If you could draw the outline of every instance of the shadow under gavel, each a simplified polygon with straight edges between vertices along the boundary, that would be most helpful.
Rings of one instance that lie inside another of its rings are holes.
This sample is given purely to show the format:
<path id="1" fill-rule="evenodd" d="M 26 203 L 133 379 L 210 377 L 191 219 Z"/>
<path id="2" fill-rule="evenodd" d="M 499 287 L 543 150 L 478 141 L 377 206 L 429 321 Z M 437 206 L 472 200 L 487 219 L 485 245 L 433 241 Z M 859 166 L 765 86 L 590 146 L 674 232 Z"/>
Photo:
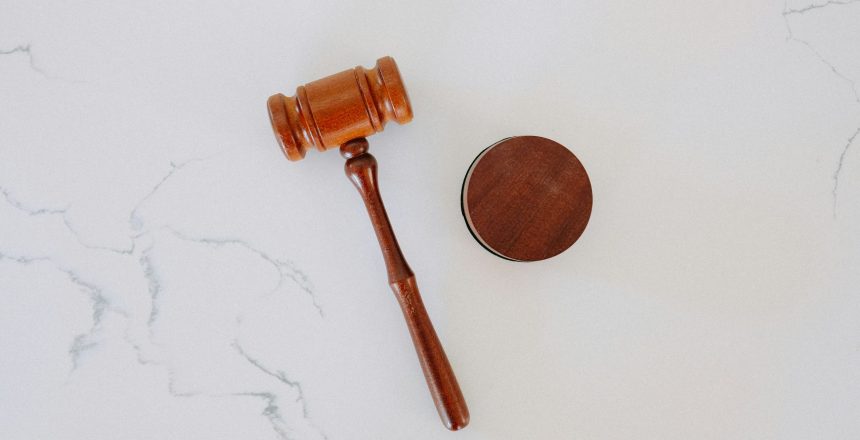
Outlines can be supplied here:
<path id="1" fill-rule="evenodd" d="M 346 159 L 345 172 L 359 192 L 364 202 L 381 248 L 388 274 L 388 281 L 401 307 L 425 377 L 439 415 L 448 430 L 459 430 L 469 423 L 469 412 L 458 383 L 421 299 L 414 274 L 405 260 L 392 229 L 378 189 L 377 172 L 377 161 L 368 151 L 366 136 L 382 131 L 388 120 L 403 124 L 411 121 L 413 114 L 405 88 L 395 61 L 389 56 L 378 60 L 373 69 L 366 69 L 359 66 L 298 87 L 295 96 L 276 94 L 269 98 L 268 107 L 271 123 L 281 147 L 290 161 L 302 160 L 311 146 L 320 151 L 337 148 Z"/>

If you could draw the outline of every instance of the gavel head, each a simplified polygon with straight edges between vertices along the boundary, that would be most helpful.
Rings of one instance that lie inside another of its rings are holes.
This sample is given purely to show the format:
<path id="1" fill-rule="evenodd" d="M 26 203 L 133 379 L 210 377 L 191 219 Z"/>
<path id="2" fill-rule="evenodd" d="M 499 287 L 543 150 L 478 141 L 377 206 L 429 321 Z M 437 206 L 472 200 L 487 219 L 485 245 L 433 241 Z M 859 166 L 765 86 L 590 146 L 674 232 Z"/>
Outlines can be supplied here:
<path id="1" fill-rule="evenodd" d="M 392 120 L 400 124 L 409 122 L 413 115 L 405 87 L 394 59 L 390 57 L 379 58 L 373 68 L 367 69 L 360 66 L 309 83 L 297 88 L 295 96 L 288 97 L 279 93 L 268 98 L 268 108 L 272 126 L 279 144 L 289 160 L 294 161 L 302 159 L 309 148 L 314 147 L 321 151 L 338 147 L 350 140 L 371 135 L 382 130 L 387 122 Z"/>

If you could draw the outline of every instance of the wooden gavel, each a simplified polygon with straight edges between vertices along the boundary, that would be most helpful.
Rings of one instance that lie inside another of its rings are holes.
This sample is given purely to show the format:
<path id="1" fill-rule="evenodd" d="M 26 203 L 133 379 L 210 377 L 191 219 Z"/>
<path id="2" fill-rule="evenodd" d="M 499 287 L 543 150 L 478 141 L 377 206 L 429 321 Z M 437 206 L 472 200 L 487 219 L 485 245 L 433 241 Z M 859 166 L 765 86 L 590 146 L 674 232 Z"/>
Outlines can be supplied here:
<path id="1" fill-rule="evenodd" d="M 368 151 L 366 136 L 382 131 L 387 122 L 393 120 L 400 124 L 411 121 L 413 114 L 405 88 L 395 61 L 390 56 L 379 59 L 372 70 L 359 66 L 298 87 L 295 96 L 273 95 L 268 100 L 268 108 L 273 129 L 284 153 L 290 161 L 302 160 L 309 148 L 314 147 L 321 151 L 337 147 L 346 160 L 345 172 L 359 192 L 364 202 L 380 245 L 387 269 L 389 283 L 401 307 L 425 377 L 437 410 L 445 426 L 451 430 L 461 429 L 469 423 L 469 412 L 455 376 L 421 299 L 414 275 L 401 251 L 391 226 L 378 189 L 376 160 Z"/>

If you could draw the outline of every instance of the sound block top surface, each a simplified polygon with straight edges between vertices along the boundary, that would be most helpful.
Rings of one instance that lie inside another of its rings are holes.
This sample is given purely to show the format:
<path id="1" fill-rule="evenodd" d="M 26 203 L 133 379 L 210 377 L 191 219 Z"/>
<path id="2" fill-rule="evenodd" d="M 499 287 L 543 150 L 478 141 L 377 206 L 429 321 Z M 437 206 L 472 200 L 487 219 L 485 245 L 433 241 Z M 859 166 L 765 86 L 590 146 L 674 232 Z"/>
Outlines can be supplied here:
<path id="1" fill-rule="evenodd" d="M 592 190 L 589 178 L 583 166 L 573 153 L 557 142 L 537 136 L 518 136 L 501 140 L 481 152 L 471 165 L 464 180 L 462 192 L 462 211 L 469 229 L 480 244 L 496 255 L 513 261 L 537 261 L 555 256 L 567 249 L 581 236 L 589 220 L 592 207 Z"/>

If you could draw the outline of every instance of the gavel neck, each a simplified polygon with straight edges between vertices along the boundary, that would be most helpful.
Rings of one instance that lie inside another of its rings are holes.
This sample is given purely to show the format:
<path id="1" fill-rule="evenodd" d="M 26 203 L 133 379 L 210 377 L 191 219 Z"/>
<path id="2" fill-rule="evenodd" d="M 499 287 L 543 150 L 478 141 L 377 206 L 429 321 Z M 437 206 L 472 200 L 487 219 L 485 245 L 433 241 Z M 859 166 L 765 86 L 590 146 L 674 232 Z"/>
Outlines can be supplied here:
<path id="1" fill-rule="evenodd" d="M 393 284 L 414 276 L 412 271 L 405 259 L 400 248 L 386 212 L 378 187 L 377 170 L 377 162 L 374 156 L 368 152 L 368 141 L 364 138 L 359 138 L 348 142 L 341 146 L 340 150 L 343 157 L 347 158 L 344 169 L 347 176 L 359 192 L 364 202 L 379 243 L 388 272 L 389 284 Z"/>

